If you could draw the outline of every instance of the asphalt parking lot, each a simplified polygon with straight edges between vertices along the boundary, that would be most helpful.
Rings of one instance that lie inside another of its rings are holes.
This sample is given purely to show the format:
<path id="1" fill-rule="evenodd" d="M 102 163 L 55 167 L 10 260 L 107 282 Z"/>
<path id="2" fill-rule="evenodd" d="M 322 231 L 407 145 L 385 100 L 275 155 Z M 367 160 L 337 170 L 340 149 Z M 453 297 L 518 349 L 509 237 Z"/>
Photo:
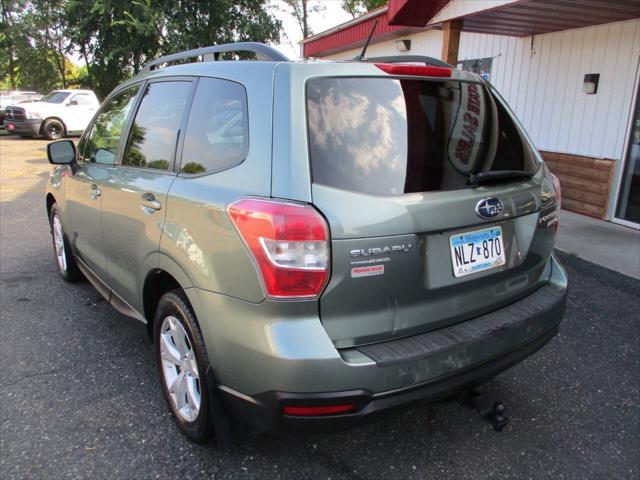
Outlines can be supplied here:
<path id="1" fill-rule="evenodd" d="M 163 400 L 153 360 L 152 347 L 140 329 L 112 309 L 86 281 L 70 286 L 57 277 L 42 194 L 48 170 L 44 156 L 45 141 L 0 137 L 0 449 L 0 478 L 27 478 L 112 478 L 449 479 L 511 478 L 516 479 L 640 479 L 640 282 L 574 257 L 560 255 L 571 277 L 569 307 L 559 335 L 536 355 L 496 378 L 485 388 L 505 401 L 511 422 L 502 433 L 496 433 L 475 414 L 450 401 L 433 405 L 420 404 L 386 415 L 378 421 L 343 433 L 310 437 L 262 435 L 249 438 L 229 451 L 221 452 L 212 445 L 194 446 L 179 433 Z"/>

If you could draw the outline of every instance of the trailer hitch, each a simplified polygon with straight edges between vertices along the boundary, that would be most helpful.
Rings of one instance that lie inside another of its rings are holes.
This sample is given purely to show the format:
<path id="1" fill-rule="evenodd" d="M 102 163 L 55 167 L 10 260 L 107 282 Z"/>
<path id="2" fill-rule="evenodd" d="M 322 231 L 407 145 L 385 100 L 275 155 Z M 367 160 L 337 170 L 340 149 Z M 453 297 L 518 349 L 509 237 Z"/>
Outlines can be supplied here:
<path id="1" fill-rule="evenodd" d="M 494 398 L 488 393 L 481 393 L 475 390 L 471 390 L 463 393 L 457 398 L 461 405 L 477 412 L 483 419 L 489 423 L 496 432 L 501 432 L 508 423 L 508 417 L 504 416 L 505 407 L 503 402 Z"/>

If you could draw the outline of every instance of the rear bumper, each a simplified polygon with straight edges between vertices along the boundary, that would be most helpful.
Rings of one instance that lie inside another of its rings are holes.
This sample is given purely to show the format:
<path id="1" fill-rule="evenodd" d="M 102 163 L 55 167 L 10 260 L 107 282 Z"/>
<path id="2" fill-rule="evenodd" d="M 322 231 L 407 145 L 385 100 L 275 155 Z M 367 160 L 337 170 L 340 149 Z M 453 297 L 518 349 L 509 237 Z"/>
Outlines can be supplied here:
<path id="1" fill-rule="evenodd" d="M 504 308 L 465 323 L 463 329 L 460 324 L 413 338 L 408 347 L 406 339 L 379 344 L 379 349 L 358 349 L 361 356 L 369 354 L 368 361 L 357 364 L 349 363 L 343 352 L 342 365 L 335 363 L 334 373 L 318 368 L 317 361 L 310 360 L 298 370 L 283 370 L 271 379 L 275 386 L 280 382 L 279 376 L 294 374 L 300 380 L 322 373 L 315 385 L 327 384 L 328 388 L 319 387 L 305 392 L 275 389 L 252 395 L 246 395 L 222 382 L 218 389 L 221 399 L 232 416 L 260 431 L 291 430 L 313 432 L 332 431 L 344 429 L 373 414 L 418 400 L 436 401 L 481 384 L 528 357 L 551 340 L 557 332 L 566 307 L 567 284 L 564 272 L 556 260 L 552 259 L 552 269 L 550 281 L 528 297 Z M 344 414 L 309 417 L 296 417 L 283 414 L 283 406 L 320 406 L 346 404 L 356 405 L 353 411 Z M 344 378 L 348 369 L 348 383 L 356 387 L 331 391 L 330 387 L 336 378 Z M 390 388 L 373 389 L 371 381 L 364 389 L 357 387 L 365 383 L 371 373 L 379 379 L 378 386 L 394 385 Z M 254 375 L 261 375 L 263 366 L 254 365 Z M 386 354 L 384 346 L 387 352 L 399 352 L 404 358 Z"/>
<path id="2" fill-rule="evenodd" d="M 344 430 L 375 414 L 416 401 L 426 401 L 435 402 L 480 385 L 530 356 L 551 340 L 559 332 L 557 325 L 531 342 L 503 355 L 479 365 L 419 384 L 397 390 L 374 394 L 365 390 L 358 390 L 317 394 L 295 394 L 280 392 L 268 392 L 251 398 L 224 386 L 217 388 L 224 404 L 233 417 L 260 431 L 266 432 L 277 431 L 291 431 L 311 433 L 330 432 Z M 282 414 L 282 408 L 286 405 L 317 406 L 343 404 L 352 403 L 356 405 L 356 409 L 353 413 L 312 417 L 295 417 Z"/>
<path id="3" fill-rule="evenodd" d="M 40 128 L 42 121 L 37 119 L 29 120 L 14 120 L 6 119 L 4 124 L 7 131 L 11 133 L 28 136 L 36 136 L 40 134 Z"/>

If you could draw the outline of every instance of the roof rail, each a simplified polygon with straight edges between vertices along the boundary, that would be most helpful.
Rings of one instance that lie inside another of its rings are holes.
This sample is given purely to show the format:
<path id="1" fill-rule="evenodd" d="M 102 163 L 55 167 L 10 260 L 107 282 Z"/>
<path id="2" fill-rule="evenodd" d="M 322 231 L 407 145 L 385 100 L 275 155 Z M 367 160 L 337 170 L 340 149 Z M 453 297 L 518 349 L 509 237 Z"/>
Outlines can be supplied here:
<path id="1" fill-rule="evenodd" d="M 160 57 L 150 62 L 144 67 L 142 71 L 148 71 L 157 69 L 159 65 L 170 62 L 199 56 L 207 54 L 213 54 L 215 60 L 218 60 L 219 54 L 227 52 L 254 52 L 259 58 L 261 57 L 269 61 L 290 61 L 290 59 L 274 48 L 264 44 L 255 42 L 239 42 L 226 44 L 209 46 L 185 51 Z"/>
<path id="2" fill-rule="evenodd" d="M 433 57 L 416 55 L 398 55 L 396 56 L 383 56 L 366 58 L 360 61 L 370 62 L 391 63 L 401 63 L 406 62 L 419 63 L 423 63 L 427 65 L 440 67 L 455 68 L 455 67 L 443 61 Z M 360 57 L 355 57 L 351 60 L 360 60 Z"/>

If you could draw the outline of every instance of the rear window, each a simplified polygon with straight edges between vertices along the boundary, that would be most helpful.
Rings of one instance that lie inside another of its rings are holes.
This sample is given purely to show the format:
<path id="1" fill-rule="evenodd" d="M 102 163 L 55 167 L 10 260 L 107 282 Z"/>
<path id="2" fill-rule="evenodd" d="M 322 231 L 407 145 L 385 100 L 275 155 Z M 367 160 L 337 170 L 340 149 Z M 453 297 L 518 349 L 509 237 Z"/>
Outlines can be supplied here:
<path id="1" fill-rule="evenodd" d="M 531 148 L 507 111 L 482 84 L 456 81 L 435 81 L 376 78 L 322 78 L 310 80 L 307 85 L 307 108 L 310 158 L 314 183 L 357 192 L 378 195 L 389 195 L 468 188 L 466 182 L 470 175 L 481 171 L 514 170 L 536 173 L 538 165 Z"/>

